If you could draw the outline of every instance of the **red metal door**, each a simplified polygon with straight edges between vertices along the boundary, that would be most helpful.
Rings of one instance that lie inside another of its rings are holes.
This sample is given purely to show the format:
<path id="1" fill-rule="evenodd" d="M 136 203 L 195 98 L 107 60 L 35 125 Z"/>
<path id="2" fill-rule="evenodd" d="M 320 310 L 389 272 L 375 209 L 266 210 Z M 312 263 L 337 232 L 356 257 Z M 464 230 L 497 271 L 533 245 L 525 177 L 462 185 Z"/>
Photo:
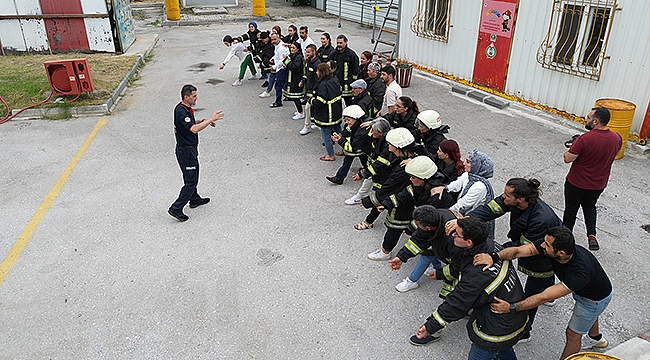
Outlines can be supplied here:
<path id="1" fill-rule="evenodd" d="M 90 50 L 84 19 L 82 18 L 58 18 L 56 19 L 44 19 L 51 51 L 57 51 Z M 81 14 L 83 13 L 81 4 L 79 0 L 39 0 L 43 14 Z"/>
<path id="2" fill-rule="evenodd" d="M 477 48 L 473 76 L 473 82 L 492 88 L 500 90 L 504 90 L 512 40 L 512 35 L 514 31 L 517 9 L 519 0 L 482 0 L 481 16 Z"/>

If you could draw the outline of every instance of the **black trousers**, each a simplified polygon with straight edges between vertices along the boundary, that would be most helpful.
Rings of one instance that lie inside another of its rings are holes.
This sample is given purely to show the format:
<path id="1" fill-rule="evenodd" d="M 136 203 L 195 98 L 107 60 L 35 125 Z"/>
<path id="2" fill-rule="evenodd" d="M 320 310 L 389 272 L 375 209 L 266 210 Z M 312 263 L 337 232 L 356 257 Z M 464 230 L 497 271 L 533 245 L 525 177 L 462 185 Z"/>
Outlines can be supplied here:
<path id="1" fill-rule="evenodd" d="M 198 151 L 196 147 L 191 147 L 189 148 L 177 146 L 175 151 L 177 160 L 183 175 L 184 184 L 176 201 L 171 206 L 169 210 L 177 213 L 182 212 L 185 205 L 189 202 L 194 203 L 198 203 L 201 199 L 197 192 L 197 187 L 199 175 Z"/>
<path id="2" fill-rule="evenodd" d="M 581 206 L 583 212 L 587 235 L 596 235 L 596 220 L 597 216 L 596 207 L 597 200 L 602 193 L 604 189 L 598 190 L 587 190 L 576 187 L 565 180 L 564 188 L 565 204 L 565 208 L 563 218 L 563 224 L 572 231 L 575 224 L 578 210 Z"/>

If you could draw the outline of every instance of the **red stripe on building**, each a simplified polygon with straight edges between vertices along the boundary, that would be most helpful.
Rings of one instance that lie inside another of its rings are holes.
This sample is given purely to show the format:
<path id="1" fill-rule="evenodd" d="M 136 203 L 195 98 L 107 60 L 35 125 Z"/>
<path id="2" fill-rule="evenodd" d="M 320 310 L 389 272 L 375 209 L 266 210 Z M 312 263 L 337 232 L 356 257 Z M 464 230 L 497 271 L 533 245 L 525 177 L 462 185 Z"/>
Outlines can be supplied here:
<path id="1" fill-rule="evenodd" d="M 73 19 L 46 19 L 44 20 L 51 51 L 65 51 L 90 50 L 84 19 L 78 18 Z M 80 0 L 39 0 L 43 14 L 83 14 Z"/>

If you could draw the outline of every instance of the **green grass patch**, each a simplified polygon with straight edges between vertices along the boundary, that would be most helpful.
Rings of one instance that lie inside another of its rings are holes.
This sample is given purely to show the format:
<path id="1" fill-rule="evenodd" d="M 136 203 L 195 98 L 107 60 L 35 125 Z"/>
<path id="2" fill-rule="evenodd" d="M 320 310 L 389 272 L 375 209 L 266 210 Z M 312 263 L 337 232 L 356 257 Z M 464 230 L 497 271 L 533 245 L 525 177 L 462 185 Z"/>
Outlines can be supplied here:
<path id="1" fill-rule="evenodd" d="M 95 91 L 91 93 L 84 93 L 75 101 L 73 106 L 97 105 L 104 103 L 113 93 L 117 88 L 119 84 L 131 69 L 137 60 L 137 56 L 129 56 L 101 53 L 95 54 L 73 53 L 66 54 L 40 55 L 29 54 L 25 55 L 18 55 L 0 56 L 0 95 L 8 104 L 11 109 L 19 109 L 45 100 L 51 91 L 43 63 L 52 60 L 87 58 L 95 87 Z M 45 106 L 62 107 L 68 107 L 72 105 L 65 103 L 59 103 Z M 69 102 L 77 96 L 69 95 L 63 97 L 65 102 Z M 0 113 L 5 113 L 1 108 Z M 53 96 L 52 100 L 59 96 Z"/>

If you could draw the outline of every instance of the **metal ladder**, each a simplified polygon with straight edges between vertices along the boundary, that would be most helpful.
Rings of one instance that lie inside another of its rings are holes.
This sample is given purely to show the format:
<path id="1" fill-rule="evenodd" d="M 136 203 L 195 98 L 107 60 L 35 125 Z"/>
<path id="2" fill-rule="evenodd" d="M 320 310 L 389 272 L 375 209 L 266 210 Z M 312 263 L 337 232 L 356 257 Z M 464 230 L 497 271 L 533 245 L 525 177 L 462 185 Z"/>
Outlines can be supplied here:
<path id="1" fill-rule="evenodd" d="M 386 11 L 381 25 L 378 30 L 374 25 L 371 41 L 374 45 L 372 53 L 378 56 L 384 56 L 388 62 L 392 61 L 397 51 L 398 44 L 397 43 L 398 36 L 396 31 L 385 27 L 388 24 L 393 24 L 395 29 L 399 29 L 399 0 L 391 0 L 387 1 L 382 1 L 385 5 L 387 2 Z M 379 5 L 377 0 L 375 0 L 373 7 L 375 14 L 381 9 L 381 5 Z M 378 44 L 382 44 L 384 49 L 378 49 Z M 392 39 L 388 39 L 386 33 L 392 35 Z"/>

